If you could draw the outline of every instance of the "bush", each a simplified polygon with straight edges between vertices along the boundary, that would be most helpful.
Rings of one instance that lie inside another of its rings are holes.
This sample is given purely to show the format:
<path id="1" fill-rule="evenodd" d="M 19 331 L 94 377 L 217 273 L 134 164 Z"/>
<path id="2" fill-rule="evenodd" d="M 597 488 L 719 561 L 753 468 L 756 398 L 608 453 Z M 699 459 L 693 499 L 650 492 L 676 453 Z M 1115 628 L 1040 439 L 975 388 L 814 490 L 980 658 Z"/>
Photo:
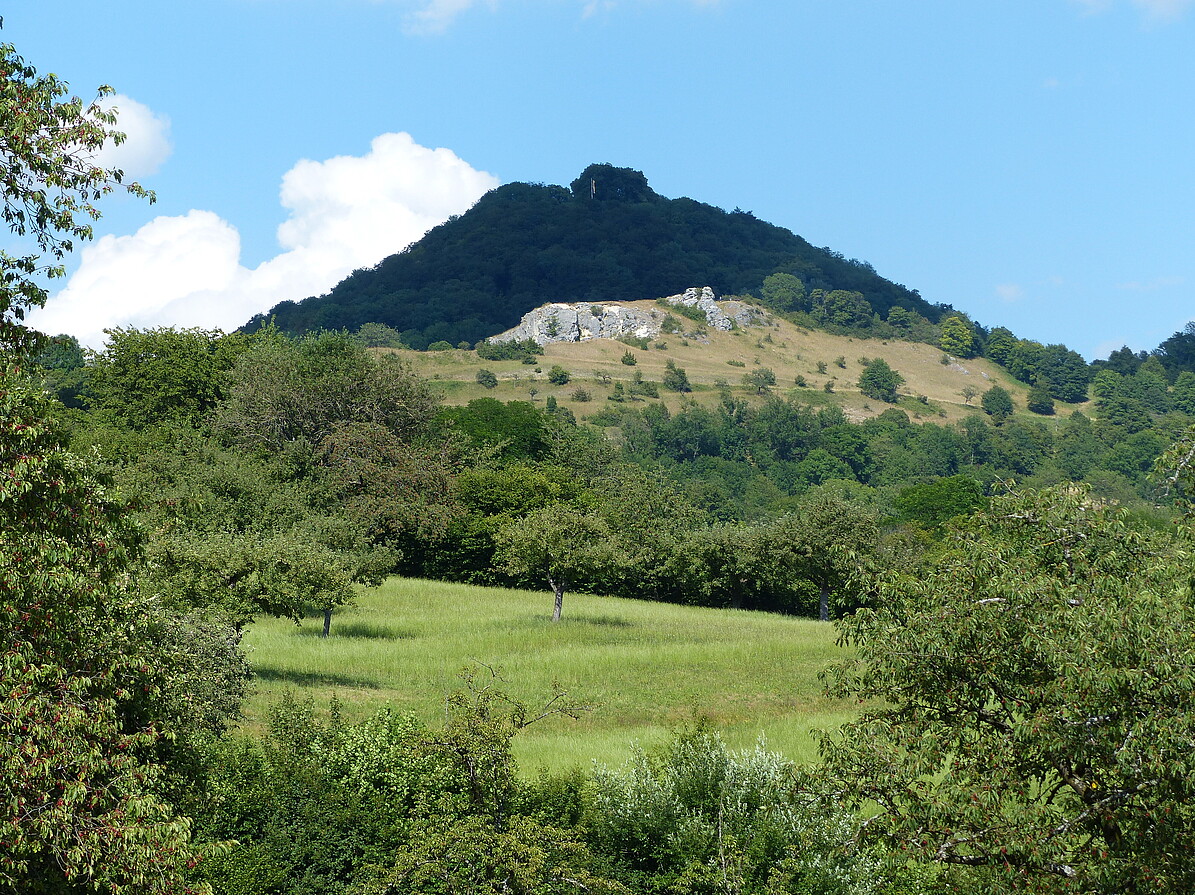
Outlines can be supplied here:
<path id="1" fill-rule="evenodd" d="M 452 344 L 444 340 L 440 340 L 430 344 L 427 349 L 429 351 L 441 351 L 450 350 L 453 348 Z"/>
<path id="2" fill-rule="evenodd" d="M 552 384 L 559 385 L 566 385 L 570 380 L 570 375 L 568 371 L 560 365 L 553 365 L 549 370 L 547 378 Z"/>
<path id="3" fill-rule="evenodd" d="M 995 385 L 984 393 L 981 399 L 981 408 L 991 417 L 998 422 L 1008 418 L 1013 412 L 1013 402 L 1010 393 L 1000 386 Z"/>
<path id="4" fill-rule="evenodd" d="M 476 379 L 477 383 L 485 388 L 490 389 L 496 387 L 498 380 L 496 374 L 487 369 L 479 369 L 476 374 Z"/>
<path id="5" fill-rule="evenodd" d="M 693 390 L 684 369 L 676 365 L 674 361 L 670 360 L 666 363 L 665 372 L 661 383 L 666 387 L 674 391 L 685 393 Z"/>
<path id="6" fill-rule="evenodd" d="M 636 371 L 631 384 L 629 388 L 630 394 L 655 398 L 659 397 L 657 385 L 654 381 L 644 379 L 640 371 Z"/>
<path id="7" fill-rule="evenodd" d="M 1053 415 L 1055 411 L 1054 399 L 1048 389 L 1040 385 L 1036 385 L 1030 389 L 1027 398 L 1027 410 L 1040 415 Z"/>
<path id="8" fill-rule="evenodd" d="M 399 348 L 405 347 L 402 341 L 399 331 L 380 323 L 364 323 L 357 329 L 356 338 L 367 347 L 376 347 Z"/>
<path id="9" fill-rule="evenodd" d="M 607 858 L 619 881 L 635 892 L 735 892 L 762 895 L 767 892 L 862 893 L 872 891 L 871 881 L 880 867 L 869 853 L 837 854 L 833 843 L 849 841 L 858 821 L 823 798 L 794 786 L 794 768 L 788 760 L 758 744 L 753 750 L 731 752 L 708 724 L 698 723 L 652 754 L 636 748 L 630 760 L 618 771 L 600 767 L 594 772 L 591 800 L 591 846 L 596 855 Z"/>
<path id="10" fill-rule="evenodd" d="M 637 357 L 629 350 L 624 352 L 621 358 L 621 363 L 625 365 L 632 366 L 637 365 Z"/>
<path id="11" fill-rule="evenodd" d="M 543 348 L 532 339 L 495 343 L 487 341 L 478 342 L 475 347 L 479 358 L 487 360 L 521 360 L 525 363 L 534 363 L 534 358 L 543 354 Z"/>
<path id="12" fill-rule="evenodd" d="M 898 400 L 897 391 L 898 387 L 904 383 L 904 378 L 890 367 L 884 359 L 876 359 L 867 365 L 864 371 L 859 376 L 858 387 L 864 395 L 889 403 L 894 403 Z"/>

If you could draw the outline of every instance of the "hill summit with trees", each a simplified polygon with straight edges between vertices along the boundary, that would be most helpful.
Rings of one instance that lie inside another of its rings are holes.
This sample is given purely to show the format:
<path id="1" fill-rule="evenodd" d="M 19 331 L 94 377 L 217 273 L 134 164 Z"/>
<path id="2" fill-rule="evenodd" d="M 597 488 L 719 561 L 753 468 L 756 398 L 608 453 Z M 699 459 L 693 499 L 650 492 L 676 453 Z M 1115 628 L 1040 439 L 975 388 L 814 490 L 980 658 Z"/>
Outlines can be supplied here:
<path id="1" fill-rule="evenodd" d="M 472 343 L 516 325 L 523 314 L 548 302 L 631 301 L 670 295 L 695 283 L 708 284 L 720 295 L 761 294 L 764 279 L 778 272 L 799 278 L 807 293 L 779 296 L 778 311 L 801 310 L 800 303 L 815 291 L 858 296 L 845 313 L 886 316 L 895 306 L 937 322 L 946 308 L 926 302 L 917 292 L 883 278 L 868 264 L 813 245 L 801 237 L 738 209 L 731 212 L 687 198 L 668 199 L 654 191 L 641 171 L 593 163 L 568 187 L 513 182 L 488 192 L 469 211 L 432 229 L 420 240 L 372 268 L 357 270 L 325 295 L 280 303 L 245 326 L 252 332 L 272 318 L 280 329 L 297 335 L 321 329 L 358 329 L 363 323 L 381 323 L 401 332 L 406 345 L 420 349 L 439 341 Z"/>

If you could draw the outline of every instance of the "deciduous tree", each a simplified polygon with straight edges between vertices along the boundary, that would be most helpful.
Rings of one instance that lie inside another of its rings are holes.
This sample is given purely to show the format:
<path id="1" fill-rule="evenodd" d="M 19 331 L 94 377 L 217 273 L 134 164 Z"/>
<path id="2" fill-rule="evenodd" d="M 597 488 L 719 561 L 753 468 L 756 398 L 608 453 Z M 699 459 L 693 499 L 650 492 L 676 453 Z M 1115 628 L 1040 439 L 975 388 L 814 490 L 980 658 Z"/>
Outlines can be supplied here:
<path id="1" fill-rule="evenodd" d="M 510 575 L 536 577 L 547 582 L 554 592 L 553 622 L 561 618 L 564 594 L 573 581 L 586 579 L 605 567 L 616 564 L 620 559 L 611 532 L 600 516 L 560 504 L 544 507 L 508 524 L 497 533 L 495 559 Z"/>
<path id="2" fill-rule="evenodd" d="M 116 112 L 99 102 L 114 91 L 103 85 L 89 104 L 69 93 L 68 85 L 54 75 L 41 75 L 19 55 L 13 45 L 0 42 L 0 180 L 5 224 L 17 237 L 27 237 L 37 250 L 19 256 L 0 250 L 0 344 L 23 349 L 36 341 L 32 332 L 21 325 L 27 310 L 44 305 L 48 295 L 42 277 L 61 277 L 66 272 L 61 263 L 78 242 L 92 238 L 92 223 L 101 216 L 97 202 L 123 184 L 123 172 L 94 164 L 97 152 L 106 145 L 123 143 L 124 135 L 115 129 Z M 153 201 L 153 194 L 133 182 L 122 186 L 127 192 Z"/>
<path id="3" fill-rule="evenodd" d="M 867 834 L 905 858 L 941 865 L 933 891 L 1156 892 L 1179 895 L 1195 888 L 1195 776 L 1191 744 L 1195 737 L 1195 604 L 1192 600 L 1186 539 L 1136 530 L 1120 512 L 1100 505 L 1079 487 L 1003 496 L 954 536 L 951 549 L 918 571 L 879 579 L 879 605 L 840 620 L 843 637 L 858 653 L 830 677 L 830 693 L 875 701 L 878 706 L 820 741 L 826 769 L 852 804 L 879 806 Z"/>

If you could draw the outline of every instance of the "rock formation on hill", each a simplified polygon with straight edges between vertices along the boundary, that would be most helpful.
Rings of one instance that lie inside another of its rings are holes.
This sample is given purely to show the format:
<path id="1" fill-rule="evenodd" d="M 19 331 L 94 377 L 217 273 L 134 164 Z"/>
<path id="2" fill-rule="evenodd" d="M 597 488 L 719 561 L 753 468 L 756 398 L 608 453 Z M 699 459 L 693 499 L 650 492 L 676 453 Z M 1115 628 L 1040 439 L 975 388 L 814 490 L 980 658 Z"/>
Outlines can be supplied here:
<path id="1" fill-rule="evenodd" d="M 693 287 L 680 294 L 663 298 L 659 306 L 648 309 L 633 308 L 618 302 L 553 303 L 542 306 L 525 314 L 518 325 L 490 339 L 494 342 L 532 340 L 541 345 L 556 342 L 575 342 L 598 338 L 615 339 L 628 336 L 652 339 L 657 338 L 669 313 L 668 306 L 697 308 L 704 312 L 706 326 L 725 331 L 762 322 L 764 315 L 757 307 L 737 301 L 718 302 L 712 289 L 707 286 L 700 289 Z"/>

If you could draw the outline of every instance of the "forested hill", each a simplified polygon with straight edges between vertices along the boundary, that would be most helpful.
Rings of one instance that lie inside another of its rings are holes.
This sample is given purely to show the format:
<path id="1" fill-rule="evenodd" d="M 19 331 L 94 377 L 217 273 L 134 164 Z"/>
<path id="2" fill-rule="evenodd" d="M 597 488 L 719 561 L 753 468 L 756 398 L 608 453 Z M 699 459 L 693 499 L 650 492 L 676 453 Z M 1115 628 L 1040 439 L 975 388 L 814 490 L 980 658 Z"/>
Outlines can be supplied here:
<path id="1" fill-rule="evenodd" d="M 675 294 L 692 285 L 711 285 L 718 294 L 759 294 L 764 277 L 779 271 L 798 276 L 808 290 L 859 292 L 881 318 L 898 305 L 936 322 L 944 309 L 926 302 L 914 291 L 882 278 L 871 266 L 826 248 L 817 248 L 791 232 L 738 210 L 731 212 L 687 198 L 668 199 L 652 190 L 642 172 L 605 165 L 591 165 L 567 188 L 552 185 L 512 183 L 489 192 L 466 213 L 433 229 L 414 245 L 368 269 L 357 270 L 325 295 L 281 303 L 246 324 L 251 331 L 273 316 L 279 328 L 296 334 L 320 329 L 355 329 L 366 322 L 382 323 L 401 331 L 408 346 L 421 348 L 434 341 L 473 342 L 514 325 L 524 313 L 549 301 L 636 300 Z"/>

